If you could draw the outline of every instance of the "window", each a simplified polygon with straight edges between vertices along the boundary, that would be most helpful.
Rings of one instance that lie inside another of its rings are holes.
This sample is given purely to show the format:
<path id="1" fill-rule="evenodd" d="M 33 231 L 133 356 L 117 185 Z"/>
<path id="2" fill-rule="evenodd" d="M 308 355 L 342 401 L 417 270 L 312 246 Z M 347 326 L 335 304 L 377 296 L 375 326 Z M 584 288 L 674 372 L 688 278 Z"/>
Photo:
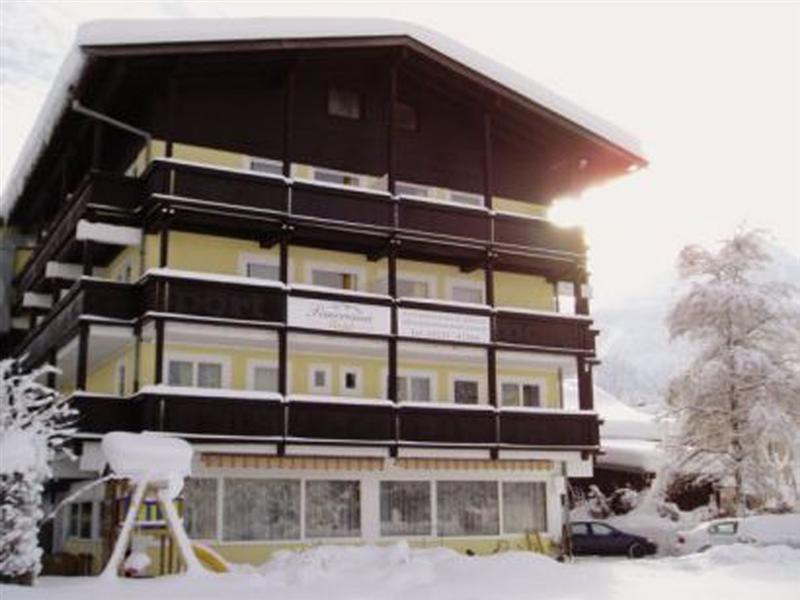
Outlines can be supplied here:
<path id="1" fill-rule="evenodd" d="M 454 281 L 449 283 L 450 299 L 454 301 L 473 304 L 484 304 L 484 289 L 482 283 L 475 281 Z"/>
<path id="2" fill-rule="evenodd" d="M 325 538 L 342 537 L 358 537 L 361 531 L 360 520 L 360 483 L 356 481 L 339 481 L 313 480 L 306 481 L 305 496 L 305 533 L 307 538 L 321 537 Z"/>
<path id="3" fill-rule="evenodd" d="M 252 171 L 276 175 L 283 175 L 283 163 L 280 161 L 269 159 L 253 157 L 248 157 L 248 168 Z"/>
<path id="4" fill-rule="evenodd" d="M 737 531 L 737 522 L 724 522 L 713 525 L 709 527 L 708 532 L 711 534 L 734 535 Z"/>
<path id="5" fill-rule="evenodd" d="M 187 358 L 172 358 L 168 360 L 167 383 L 172 386 L 197 387 L 218 389 L 223 387 L 225 372 L 222 362 L 210 360 L 194 360 Z"/>
<path id="6" fill-rule="evenodd" d="M 69 519 L 68 532 L 68 536 L 83 539 L 91 539 L 93 535 L 92 527 L 93 521 L 93 502 L 71 503 Z"/>
<path id="7" fill-rule="evenodd" d="M 124 396 L 126 391 L 126 366 L 124 362 L 120 362 L 117 366 L 117 394 L 120 396 Z"/>
<path id="8" fill-rule="evenodd" d="M 453 399 L 456 404 L 478 404 L 479 390 L 478 380 L 461 380 L 457 379 L 453 381 Z"/>
<path id="9" fill-rule="evenodd" d="M 429 197 L 430 191 L 430 187 L 402 182 L 395 182 L 395 191 L 396 195 L 403 196 Z"/>
<path id="10" fill-rule="evenodd" d="M 223 525 L 223 540 L 230 541 L 299 539 L 301 507 L 300 484 L 299 480 L 258 479 L 254 478 L 229 478 L 224 481 Z"/>
<path id="11" fill-rule="evenodd" d="M 541 407 L 541 386 L 538 384 L 515 382 L 503 382 L 501 386 L 501 398 L 503 406 L 510 406 L 537 407 Z"/>
<path id="12" fill-rule="evenodd" d="M 438 534 L 445 536 L 486 535 L 497 535 L 499 531 L 498 490 L 497 483 L 492 481 L 438 481 L 437 489 Z"/>
<path id="13" fill-rule="evenodd" d="M 592 523 L 592 531 L 593 535 L 600 536 L 610 536 L 614 534 L 615 530 L 610 527 L 609 526 L 597 523 Z"/>
<path id="14" fill-rule="evenodd" d="M 430 287 L 427 281 L 397 278 L 397 297 L 405 297 L 428 298 L 430 297 Z"/>
<path id="15" fill-rule="evenodd" d="M 194 367 L 193 363 L 186 361 L 179 361 L 175 360 L 169 362 L 168 373 L 168 384 L 172 386 L 193 386 L 194 382 L 194 374 L 193 376 Z"/>
<path id="16" fill-rule="evenodd" d="M 447 190 L 447 198 L 449 201 L 461 204 L 476 206 L 484 206 L 484 199 L 482 195 L 474 193 Z"/>
<path id="17" fill-rule="evenodd" d="M 546 508 L 546 484 L 542 482 L 504 482 L 502 486 L 503 498 L 503 513 L 504 533 L 526 533 L 530 531 L 545 531 L 547 527 Z"/>
<path id="18" fill-rule="evenodd" d="M 197 365 L 197 387 L 208 388 L 222 388 L 222 365 L 217 363 L 199 362 Z"/>
<path id="19" fill-rule="evenodd" d="M 362 114 L 361 99 L 361 95 L 356 91 L 340 88 L 331 87 L 328 91 L 327 111 L 329 115 L 354 120 L 359 120 Z"/>
<path id="20" fill-rule="evenodd" d="M 279 371 L 277 366 L 261 366 L 257 365 L 252 367 L 251 376 L 252 379 L 251 388 L 257 391 L 268 391 L 277 392 L 279 387 L 278 384 Z"/>
<path id="21" fill-rule="evenodd" d="M 398 401 L 402 402 L 406 401 L 413 402 L 431 402 L 431 378 L 427 376 L 399 376 L 397 379 L 397 389 Z"/>
<path id="22" fill-rule="evenodd" d="M 272 280 L 276 281 L 280 279 L 280 268 L 278 265 L 262 263 L 253 261 L 247 261 L 245 267 L 245 274 L 247 277 L 261 279 Z"/>
<path id="23" fill-rule="evenodd" d="M 357 367 L 348 367 L 341 370 L 340 393 L 345 396 L 360 396 L 362 392 L 362 369 Z"/>
<path id="24" fill-rule="evenodd" d="M 318 286 L 349 290 L 358 290 L 358 274 L 349 272 L 339 272 L 321 269 L 312 269 L 311 276 L 311 283 Z"/>
<path id="25" fill-rule="evenodd" d="M 577 523 L 571 525 L 571 532 L 573 536 L 578 535 L 589 535 L 589 531 L 588 524 L 584 523 Z"/>
<path id="26" fill-rule="evenodd" d="M 360 176 L 350 173 L 340 171 L 318 168 L 313 168 L 313 176 L 314 180 L 329 183 L 354 187 L 362 187 L 362 179 Z"/>
<path id="27" fill-rule="evenodd" d="M 210 478 L 187 478 L 183 490 L 184 507 L 183 512 L 184 525 L 190 538 L 195 539 L 215 539 L 217 535 L 216 529 L 218 480 Z"/>
<path id="28" fill-rule="evenodd" d="M 429 482 L 421 481 L 382 481 L 380 485 L 380 534 L 385 536 L 420 535 L 430 535 L 432 527 L 431 516 L 431 487 Z"/>
<path id="29" fill-rule="evenodd" d="M 312 365 L 310 368 L 310 377 L 309 388 L 312 393 L 324 393 L 329 394 L 331 391 L 331 365 Z"/>

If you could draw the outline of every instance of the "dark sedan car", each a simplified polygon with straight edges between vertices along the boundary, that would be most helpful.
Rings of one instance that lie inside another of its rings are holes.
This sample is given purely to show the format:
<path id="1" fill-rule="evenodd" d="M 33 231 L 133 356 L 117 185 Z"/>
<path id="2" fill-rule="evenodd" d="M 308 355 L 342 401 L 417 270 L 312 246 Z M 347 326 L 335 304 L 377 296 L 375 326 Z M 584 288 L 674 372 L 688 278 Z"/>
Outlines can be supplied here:
<path id="1" fill-rule="evenodd" d="M 571 537 L 572 551 L 574 555 L 599 555 L 608 556 L 615 555 L 633 558 L 639 558 L 656 553 L 657 545 L 644 537 L 626 533 L 604 523 L 593 521 L 585 521 L 571 523 Z"/>

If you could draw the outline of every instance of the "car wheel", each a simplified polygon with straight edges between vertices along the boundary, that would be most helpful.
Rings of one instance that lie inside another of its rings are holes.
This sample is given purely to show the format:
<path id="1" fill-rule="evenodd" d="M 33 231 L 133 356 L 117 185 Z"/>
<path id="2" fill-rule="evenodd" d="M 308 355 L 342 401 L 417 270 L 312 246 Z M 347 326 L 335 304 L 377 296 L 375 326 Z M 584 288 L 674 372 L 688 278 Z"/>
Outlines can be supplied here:
<path id="1" fill-rule="evenodd" d="M 627 552 L 628 557 L 632 559 L 637 559 L 641 558 L 645 556 L 645 549 L 640 543 L 634 542 L 628 547 Z"/>
<path id="2" fill-rule="evenodd" d="M 711 547 L 710 545 L 706 545 L 699 548 L 698 553 L 702 553 L 708 551 Z"/>

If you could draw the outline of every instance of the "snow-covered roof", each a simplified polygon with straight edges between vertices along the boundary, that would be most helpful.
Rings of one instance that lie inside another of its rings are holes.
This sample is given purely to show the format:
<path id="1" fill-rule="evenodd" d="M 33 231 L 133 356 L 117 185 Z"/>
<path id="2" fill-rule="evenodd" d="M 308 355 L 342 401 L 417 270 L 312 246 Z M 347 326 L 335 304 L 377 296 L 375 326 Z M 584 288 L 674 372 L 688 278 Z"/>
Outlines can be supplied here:
<path id="1" fill-rule="evenodd" d="M 561 116 L 638 158 L 643 159 L 642 145 L 637 138 L 609 122 L 592 114 L 527 77 L 439 33 L 411 23 L 390 19 L 296 18 L 251 18 L 247 19 L 171 19 L 149 20 L 102 20 L 85 23 L 78 29 L 75 44 L 62 65 L 34 125 L 11 173 L 0 202 L 0 215 L 7 218 L 21 193 L 38 156 L 44 148 L 70 98 L 70 88 L 78 82 L 86 60 L 85 47 L 137 45 L 161 43 L 219 42 L 319 38 L 354 38 L 406 36 L 490 79 L 529 100 Z"/>
<path id="2" fill-rule="evenodd" d="M 655 441 L 635 439 L 609 439 L 601 436 L 601 447 L 602 453 L 596 459 L 597 465 L 601 467 L 611 467 L 641 471 L 655 472 L 659 469 L 663 454 L 659 447 L 659 443 Z"/>

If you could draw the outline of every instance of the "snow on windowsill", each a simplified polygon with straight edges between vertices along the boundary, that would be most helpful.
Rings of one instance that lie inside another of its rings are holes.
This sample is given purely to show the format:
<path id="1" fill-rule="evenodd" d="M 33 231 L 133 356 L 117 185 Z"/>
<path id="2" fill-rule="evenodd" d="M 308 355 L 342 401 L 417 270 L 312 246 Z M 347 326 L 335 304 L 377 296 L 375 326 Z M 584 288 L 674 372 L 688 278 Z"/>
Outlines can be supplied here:
<path id="1" fill-rule="evenodd" d="M 381 294 L 357 290 L 352 290 L 337 288 L 308 284 L 292 283 L 286 287 L 290 291 L 295 290 L 299 291 L 314 292 L 336 295 L 367 298 L 372 298 L 384 300 L 391 300 L 391 296 L 385 294 Z"/>
<path id="2" fill-rule="evenodd" d="M 504 412 L 512 412 L 536 414 L 570 415 L 579 415 L 596 416 L 599 414 L 595 411 L 570 409 L 561 408 L 541 407 L 511 406 L 500 406 L 497 411 Z"/>
<path id="3" fill-rule="evenodd" d="M 486 207 L 482 205 L 474 205 L 466 203 L 457 202 L 452 200 L 418 196 L 413 196 L 401 195 L 397 197 L 399 198 L 428 203 L 434 205 L 441 205 L 454 208 L 464 208 L 480 212 L 489 214 L 490 210 Z"/>
<path id="4" fill-rule="evenodd" d="M 543 310 L 518 307 L 504 306 L 496 306 L 491 310 L 495 313 L 505 312 L 524 315 L 541 316 L 551 318 L 560 318 L 572 320 L 593 321 L 593 317 L 587 315 L 569 314 L 561 313 L 554 311 L 547 311 Z"/>
<path id="5" fill-rule="evenodd" d="M 145 394 L 157 394 L 181 396 L 193 396 L 238 399 L 269 400 L 274 400 L 283 401 L 283 396 L 277 392 L 263 391 L 214 388 L 210 388 L 186 386 L 173 386 L 161 384 L 143 386 L 138 393 Z"/>
<path id="6" fill-rule="evenodd" d="M 394 404 L 391 400 L 384 399 L 363 397 L 322 395 L 304 394 L 292 394 L 287 397 L 288 402 L 309 403 L 320 403 L 335 404 L 358 405 L 392 406 Z"/>
<path id="7" fill-rule="evenodd" d="M 391 198 L 391 194 L 385 190 L 378 189 L 360 186 L 354 186 L 332 182 L 318 180 L 311 178 L 295 178 L 291 181 L 298 183 L 315 187 L 319 187 L 333 189 L 341 191 L 361 193 L 367 195 L 379 195 L 387 198 Z"/>
<path id="8" fill-rule="evenodd" d="M 488 404 L 463 404 L 452 402 L 400 402 L 396 405 L 402 407 L 432 409 L 453 410 L 466 410 L 488 412 L 492 412 L 496 409 Z"/>
<path id="9" fill-rule="evenodd" d="M 293 180 L 282 175 L 243 168 L 238 168 L 210 163 L 180 159 L 172 157 L 154 157 L 151 162 L 153 163 L 157 162 L 209 169 L 231 173 L 240 174 L 272 180 L 288 184 Z"/>

